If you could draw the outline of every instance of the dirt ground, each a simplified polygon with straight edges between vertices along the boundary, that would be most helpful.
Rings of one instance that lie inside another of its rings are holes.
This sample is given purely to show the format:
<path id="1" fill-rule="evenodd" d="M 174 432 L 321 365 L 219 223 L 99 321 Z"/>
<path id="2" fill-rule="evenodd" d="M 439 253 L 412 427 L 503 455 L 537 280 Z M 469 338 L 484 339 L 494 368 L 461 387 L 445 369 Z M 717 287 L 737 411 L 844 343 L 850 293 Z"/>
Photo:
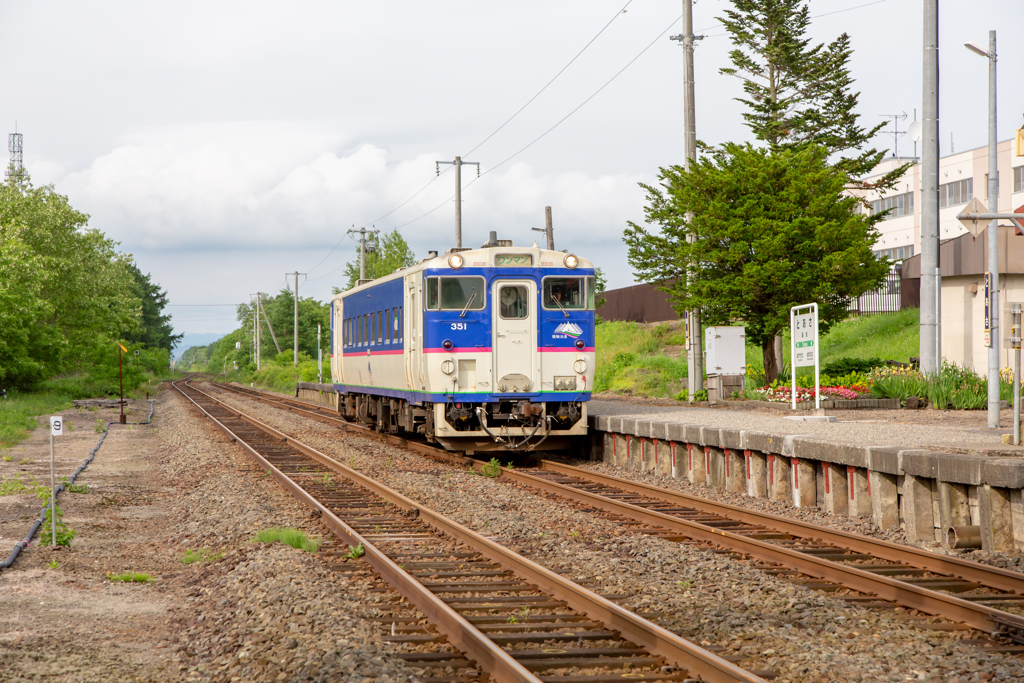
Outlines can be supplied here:
<path id="1" fill-rule="evenodd" d="M 342 571 L 326 557 L 283 546 L 253 543 L 254 531 L 272 526 L 296 527 L 323 538 L 325 530 L 279 486 L 251 464 L 243 452 L 168 389 L 157 394 L 152 425 L 114 425 L 95 459 L 78 479 L 89 492 L 60 494 L 66 525 L 78 532 L 69 549 L 52 549 L 35 539 L 10 569 L 0 571 L 0 681 L 60 681 L 69 683 L 119 681 L 364 681 L 372 673 L 380 681 L 410 680 L 409 671 L 382 646 L 379 634 L 366 626 L 383 594 L 372 593 L 373 577 Z M 56 441 L 57 478 L 71 473 L 98 443 L 97 422 L 117 421 L 115 410 L 65 410 L 66 436 Z M 49 435 L 41 425 L 24 443 L 0 455 L 0 482 L 19 476 L 49 483 Z M 43 504 L 31 491 L 0 497 L 0 553 L 4 558 L 28 530 Z M 106 575 L 129 570 L 147 573 L 154 579 L 147 583 L 114 583 Z M 221 556 L 210 562 L 182 563 L 184 552 L 203 548 Z M 128 421 L 144 420 L 150 406 L 144 401 L 132 401 Z"/>

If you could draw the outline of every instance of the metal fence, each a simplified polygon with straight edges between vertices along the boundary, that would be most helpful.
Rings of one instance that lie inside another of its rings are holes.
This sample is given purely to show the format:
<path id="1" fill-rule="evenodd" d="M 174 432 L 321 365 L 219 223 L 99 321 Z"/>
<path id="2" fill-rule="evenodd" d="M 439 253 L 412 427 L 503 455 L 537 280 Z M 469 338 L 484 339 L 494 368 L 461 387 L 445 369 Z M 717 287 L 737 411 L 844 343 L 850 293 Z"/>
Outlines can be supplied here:
<path id="1" fill-rule="evenodd" d="M 898 264 L 896 268 L 889 272 L 880 288 L 866 293 L 852 300 L 847 307 L 850 312 L 856 315 L 899 312 L 904 306 L 900 270 Z"/>

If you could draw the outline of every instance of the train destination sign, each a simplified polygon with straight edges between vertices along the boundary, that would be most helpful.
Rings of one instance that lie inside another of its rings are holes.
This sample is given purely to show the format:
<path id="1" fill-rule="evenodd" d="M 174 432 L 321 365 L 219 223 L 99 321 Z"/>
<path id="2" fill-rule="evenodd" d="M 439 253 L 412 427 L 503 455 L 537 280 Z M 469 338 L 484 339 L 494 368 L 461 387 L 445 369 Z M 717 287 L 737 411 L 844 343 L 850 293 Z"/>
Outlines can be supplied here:
<path id="1" fill-rule="evenodd" d="M 533 264 L 532 255 L 526 254 L 499 255 L 495 256 L 495 265 L 501 267 L 531 267 Z"/>

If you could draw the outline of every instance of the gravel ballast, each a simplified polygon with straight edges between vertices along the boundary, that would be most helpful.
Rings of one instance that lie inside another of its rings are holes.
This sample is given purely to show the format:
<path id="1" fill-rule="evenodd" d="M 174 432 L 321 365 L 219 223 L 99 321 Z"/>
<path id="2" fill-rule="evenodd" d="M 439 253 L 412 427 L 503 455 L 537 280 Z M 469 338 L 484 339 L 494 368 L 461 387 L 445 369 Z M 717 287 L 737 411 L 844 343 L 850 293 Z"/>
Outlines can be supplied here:
<path id="1" fill-rule="evenodd" d="M 695 547 L 635 534 L 605 520 L 509 484 L 474 475 L 368 439 L 346 434 L 334 427 L 225 393 L 217 396 L 252 415 L 479 532 L 499 538 L 531 559 L 573 578 L 598 581 L 602 593 L 628 593 L 627 606 L 638 611 L 661 612 L 660 623 L 694 641 L 744 657 L 740 665 L 749 669 L 773 669 L 783 681 L 869 680 L 874 681 L 939 681 L 1024 680 L 1024 662 L 1007 655 L 982 652 L 957 641 L 973 632 L 939 632 L 916 629 L 896 612 L 877 612 L 849 604 L 762 573 L 740 561 Z"/>

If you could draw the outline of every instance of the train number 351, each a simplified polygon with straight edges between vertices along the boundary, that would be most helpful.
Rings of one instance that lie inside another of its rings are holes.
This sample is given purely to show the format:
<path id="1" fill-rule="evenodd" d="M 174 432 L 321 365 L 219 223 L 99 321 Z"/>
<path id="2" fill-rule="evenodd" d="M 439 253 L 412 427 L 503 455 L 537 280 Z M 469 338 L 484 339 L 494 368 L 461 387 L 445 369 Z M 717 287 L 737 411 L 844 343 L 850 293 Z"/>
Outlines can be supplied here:
<path id="1" fill-rule="evenodd" d="M 467 323 L 461 322 L 459 323 L 452 323 L 451 325 L 451 329 L 454 330 L 463 330 L 467 329 Z"/>

